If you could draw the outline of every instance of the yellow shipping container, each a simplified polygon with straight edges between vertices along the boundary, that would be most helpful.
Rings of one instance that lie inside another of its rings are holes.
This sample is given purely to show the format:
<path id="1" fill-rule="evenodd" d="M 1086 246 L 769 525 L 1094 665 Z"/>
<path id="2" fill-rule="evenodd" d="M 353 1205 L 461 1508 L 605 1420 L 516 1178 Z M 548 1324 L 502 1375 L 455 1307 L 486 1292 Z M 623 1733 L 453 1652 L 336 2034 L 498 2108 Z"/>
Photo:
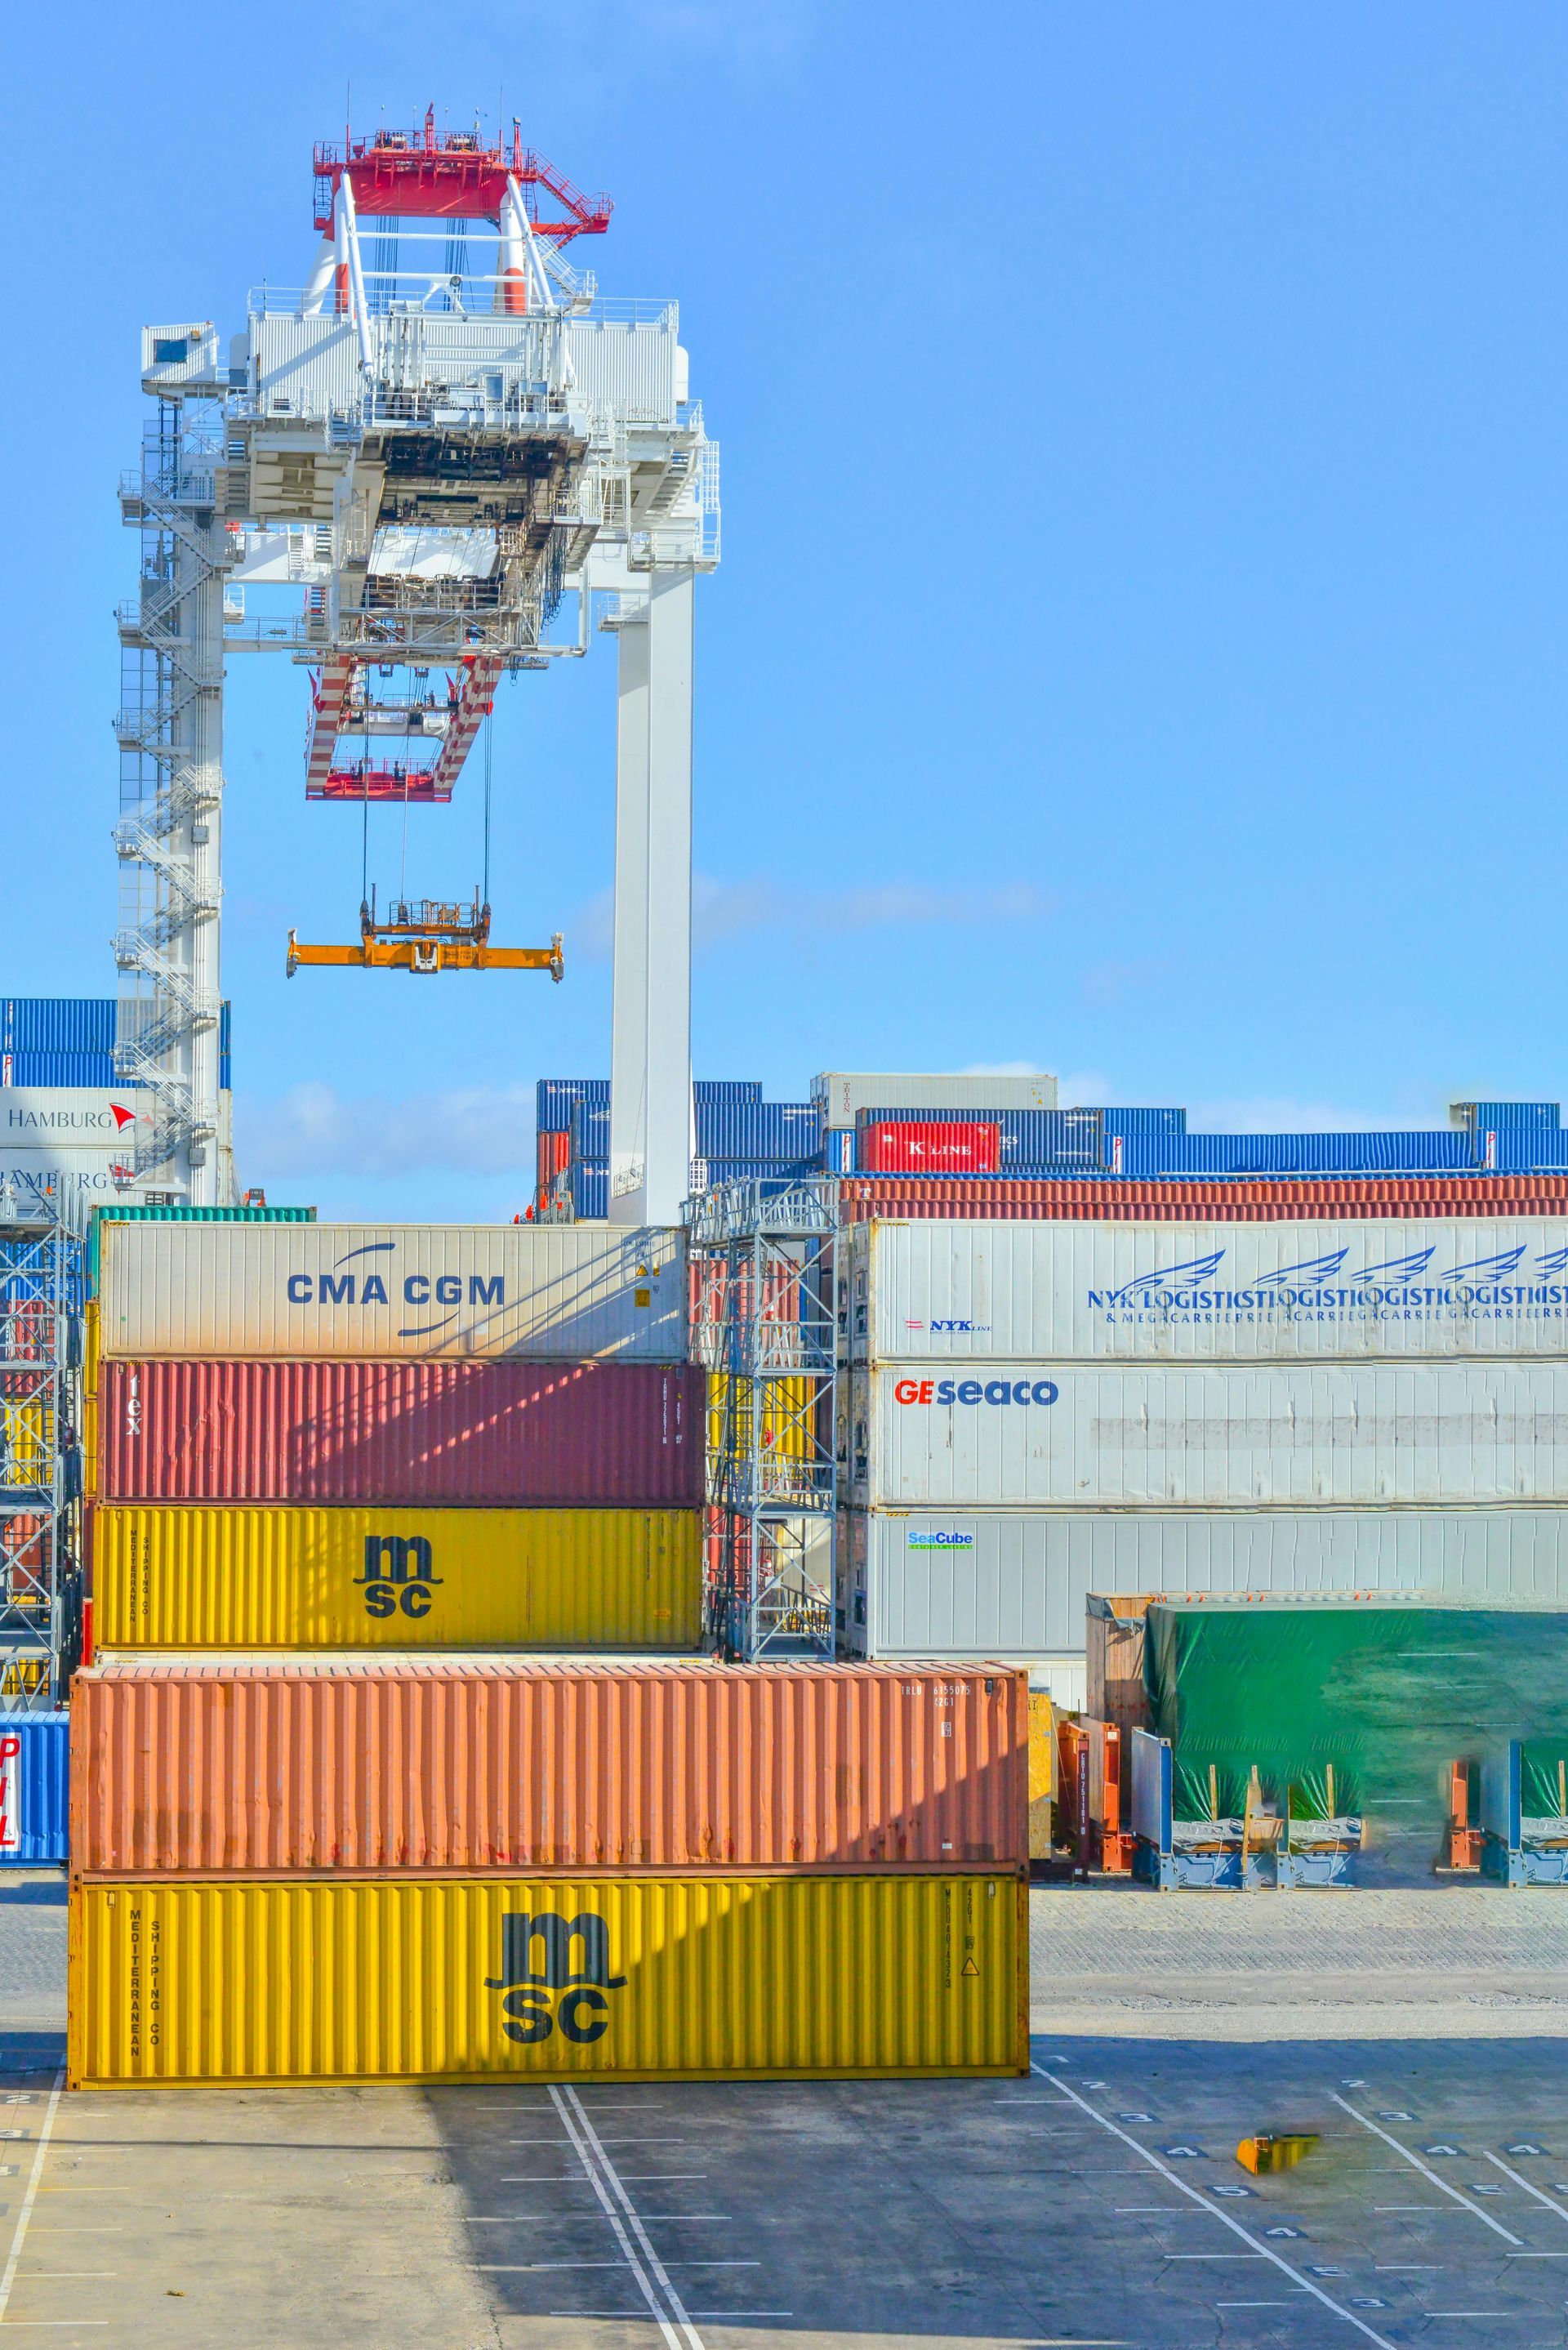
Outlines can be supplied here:
<path id="1" fill-rule="evenodd" d="M 344 1879 L 87 1883 L 70 1893 L 68 2068 L 72 2086 L 192 2082 L 429 2080 L 504 2074 L 539 2080 L 1027 2073 L 1027 1887 L 1008 1876 L 781 1877 L 706 1875 L 649 1879 Z"/>
<path id="2" fill-rule="evenodd" d="M 1053 1808 L 1057 1788 L 1057 1742 L 1055 1709 L 1049 1693 L 1031 1690 L 1028 1700 L 1029 1736 L 1028 1783 L 1029 1855 L 1032 1859 L 1049 1857 L 1053 1850 Z"/>
<path id="3" fill-rule="evenodd" d="M 233 1507 L 98 1503 L 92 1513 L 96 1638 L 99 1648 L 695 1648 L 701 1633 L 701 1513 L 675 1510 Z"/>
<path id="4" fill-rule="evenodd" d="M 49 1486 L 54 1475 L 53 1432 L 53 1408 L 36 1398 L 0 1399 L 0 1486 L 17 1488 Z"/>
<path id="5" fill-rule="evenodd" d="M 809 1406 L 818 1383 L 803 1379 L 778 1379 L 765 1383 L 762 1436 L 764 1451 L 780 1461 L 803 1461 L 814 1457 L 815 1449 L 809 1423 Z M 708 1380 L 708 1450 L 711 1456 L 720 1451 L 725 1400 L 732 1381 L 734 1407 L 738 1413 L 748 1416 L 752 1409 L 752 1382 L 744 1377 L 725 1373 L 710 1373 Z"/>

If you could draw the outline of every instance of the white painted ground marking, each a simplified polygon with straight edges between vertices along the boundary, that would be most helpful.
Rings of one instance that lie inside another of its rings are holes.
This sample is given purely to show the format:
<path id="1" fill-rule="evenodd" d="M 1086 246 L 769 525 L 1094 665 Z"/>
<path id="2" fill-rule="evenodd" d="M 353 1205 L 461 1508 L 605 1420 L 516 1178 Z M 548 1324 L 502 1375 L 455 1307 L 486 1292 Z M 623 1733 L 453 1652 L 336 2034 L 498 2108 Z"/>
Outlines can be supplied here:
<path id="1" fill-rule="evenodd" d="M 651 2245 L 632 2202 L 574 2089 L 551 2086 L 549 2094 L 582 2163 L 594 2180 L 597 2194 L 611 2220 L 628 2265 L 632 2268 L 667 2341 L 678 2350 L 683 2337 L 688 2350 L 705 2350 L 667 2270 Z"/>
<path id="2" fill-rule="evenodd" d="M 1568 2211 L 1528 2179 L 1496 2155 L 1488 2151 L 1484 2157 L 1518 2185 L 1564 2220 L 1568 2222 Z"/>
<path id="3" fill-rule="evenodd" d="M 27 2186 L 14 2230 L 6 2264 L 0 2275 L 0 2320 L 5 2319 L 33 2209 L 63 2085 L 65 2072 L 63 2064 L 57 2072 L 41 2126 Z"/>
<path id="4" fill-rule="evenodd" d="M 1360 2112 L 1336 2093 L 1332 2093 L 1333 2101 L 1371 2133 L 1382 2139 L 1427 2178 L 1429 2183 L 1468 2210 L 1478 2219 L 1516 2248 L 1521 2246 L 1521 2241 L 1471 2199 L 1447 2182 L 1409 2149 L 1375 2121 Z"/>
<path id="5" fill-rule="evenodd" d="M 1188 2185 L 1170 2167 L 1071 2090 L 1065 2083 L 1032 2062 L 1032 2070 L 1062 2091 L 1097 2124 L 1139 2155 L 1147 2165 L 1160 2174 L 1170 2188 L 1186 2195 L 1190 2202 L 1272 2263 L 1301 2291 L 1308 2293 L 1382 2350 L 1394 2350 L 1394 2345 L 1352 2311 L 1340 2304 L 1310 2278 L 1306 2277 L 1270 2246 L 1262 2244 L 1230 2211 L 1216 2207 L 1198 2188 Z"/>

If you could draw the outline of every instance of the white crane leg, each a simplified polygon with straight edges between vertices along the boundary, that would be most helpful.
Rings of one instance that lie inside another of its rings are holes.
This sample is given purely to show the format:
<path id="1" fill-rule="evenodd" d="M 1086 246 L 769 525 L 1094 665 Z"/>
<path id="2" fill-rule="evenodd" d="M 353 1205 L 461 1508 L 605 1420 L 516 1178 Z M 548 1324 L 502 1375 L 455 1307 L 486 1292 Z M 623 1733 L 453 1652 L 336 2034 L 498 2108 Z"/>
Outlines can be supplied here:
<path id="1" fill-rule="evenodd" d="M 649 633 L 645 607 L 628 608 L 624 598 L 618 630 L 616 847 L 613 932 L 609 1218 L 616 1222 L 640 1223 L 645 1170 L 648 1009 L 649 684 Z"/>

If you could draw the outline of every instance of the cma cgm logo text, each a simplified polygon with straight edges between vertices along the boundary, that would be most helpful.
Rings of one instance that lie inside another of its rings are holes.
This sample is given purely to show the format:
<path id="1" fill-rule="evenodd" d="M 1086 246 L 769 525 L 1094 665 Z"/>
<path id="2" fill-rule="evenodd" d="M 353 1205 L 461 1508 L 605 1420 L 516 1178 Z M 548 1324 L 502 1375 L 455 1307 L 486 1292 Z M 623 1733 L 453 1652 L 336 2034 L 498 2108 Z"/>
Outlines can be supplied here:
<path id="1" fill-rule="evenodd" d="M 604 1917 L 587 1911 L 569 1918 L 552 1912 L 503 1914 L 500 1973 L 485 1980 L 485 1988 L 501 1992 L 502 2030 L 511 2040 L 526 2044 L 546 2041 L 556 2030 L 575 2044 L 591 2044 L 604 2036 L 611 2018 L 608 1993 L 625 1988 L 628 1978 L 610 1973 L 608 1928 Z"/>
<path id="2" fill-rule="evenodd" d="M 370 1534 L 365 1540 L 363 1571 L 355 1582 L 364 1589 L 367 1614 L 375 1618 L 389 1618 L 400 1612 L 411 1619 L 424 1618 L 431 1610 L 434 1592 L 444 1579 L 433 1576 L 433 1546 L 426 1537 Z"/>
<path id="3" fill-rule="evenodd" d="M 1020 1378 L 919 1380 L 900 1378 L 894 1387 L 894 1400 L 900 1405 L 935 1404 L 940 1407 L 1028 1405 L 1049 1406 L 1058 1399 L 1058 1388 L 1051 1379 Z"/>
<path id="4" fill-rule="evenodd" d="M 334 1270 L 317 1274 L 296 1273 L 286 1277 L 286 1295 L 291 1305 L 389 1305 L 394 1289 L 401 1305 L 418 1309 L 438 1306 L 452 1309 L 439 1321 L 399 1329 L 398 1336 L 425 1336 L 452 1321 L 462 1305 L 501 1307 L 504 1305 L 504 1275 L 408 1274 L 400 1280 L 394 1269 L 385 1262 L 359 1264 L 352 1272 L 341 1270 L 358 1259 L 385 1260 L 395 1249 L 394 1242 L 361 1245 L 337 1260 Z"/>

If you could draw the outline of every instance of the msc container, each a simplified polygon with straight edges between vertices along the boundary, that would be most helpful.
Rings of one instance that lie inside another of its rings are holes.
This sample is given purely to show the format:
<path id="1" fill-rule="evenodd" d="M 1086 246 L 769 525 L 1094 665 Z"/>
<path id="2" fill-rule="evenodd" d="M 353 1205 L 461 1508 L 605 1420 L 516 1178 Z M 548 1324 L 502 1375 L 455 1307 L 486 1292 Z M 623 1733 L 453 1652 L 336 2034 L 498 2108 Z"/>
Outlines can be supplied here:
<path id="1" fill-rule="evenodd" d="M 68 1752 L 68 1717 L 65 1712 L 32 1713 L 0 1712 L 0 1866 L 36 1866 L 65 1863 L 67 1854 Z"/>
<path id="2" fill-rule="evenodd" d="M 813 1079 L 812 1096 L 826 1127 L 853 1128 L 861 1110 L 892 1103 L 919 1111 L 956 1108 L 995 1109 L 1055 1109 L 1057 1079 L 1042 1072 L 1023 1076 L 991 1073 L 821 1073 Z"/>
<path id="3" fill-rule="evenodd" d="M 876 1222 L 856 1229 L 848 1246 L 850 1338 L 856 1358 L 943 1364 L 992 1358 L 1219 1360 L 1309 1357 L 1559 1357 L 1568 1354 L 1568 1210 L 1556 1218 L 1314 1222 L 1281 1232 L 1258 1225 L 1059 1222 Z"/>
<path id="4" fill-rule="evenodd" d="M 76 1731 L 72 1852 L 78 1874 L 196 1875 L 337 1869 L 622 1871 L 1023 1867 L 1028 1856 L 1025 1813 L 1030 1739 L 1023 1674 L 863 1665 L 731 1667 L 702 1660 L 534 1665 L 521 1659 L 338 1659 L 136 1662 L 78 1672 L 71 1686 Z"/>
<path id="5" fill-rule="evenodd" d="M 563 1505 L 700 1507 L 703 1500 L 703 1373 L 690 1365 L 610 1361 L 547 1366 L 507 1360 L 466 1363 L 151 1359 L 107 1361 L 99 1375 L 97 1493 L 105 1500 L 418 1503 L 506 1507 Z"/>
<path id="6" fill-rule="evenodd" d="M 730 1877 L 711 1872 L 689 1877 L 341 1880 L 84 1884 L 72 1890 L 69 1922 L 68 2076 L 72 2086 L 520 2076 L 535 2080 L 1026 2074 L 1028 2069 L 1027 1885 L 1017 1876 Z"/>
<path id="7" fill-rule="evenodd" d="M 838 1570 L 845 1637 L 852 1651 L 887 1659 L 1004 1658 L 1055 1664 L 1085 1654 L 1085 1604 L 1093 1592 L 1119 1601 L 1154 1593 L 1224 1596 L 1359 1591 L 1428 1594 L 1496 1605 L 1541 1604 L 1568 1607 L 1568 1508 L 1168 1511 L 851 1511 L 841 1516 Z"/>
<path id="8" fill-rule="evenodd" d="M 838 1445 L 856 1503 L 889 1505 L 1275 1506 L 1309 1503 L 1396 1506 L 1491 1502 L 1552 1503 L 1568 1497 L 1568 1362 L 1271 1365 L 1095 1368 L 1012 1359 L 936 1371 L 929 1363 L 853 1372 Z"/>
<path id="9" fill-rule="evenodd" d="M 98 1648 L 695 1648 L 700 1634 L 700 1513 L 692 1510 L 443 1510 L 404 1504 L 372 1509 L 94 1505 L 88 1528 Z"/>
<path id="10" fill-rule="evenodd" d="M 1568 1211 L 1568 1176 L 1543 1173 L 1516 1176 L 1354 1177 L 1264 1180 L 975 1178 L 851 1177 L 839 1182 L 840 1221 L 979 1218 L 988 1220 L 1086 1219 L 1104 1222 L 1271 1222 L 1345 1217 L 1562 1216 Z"/>
<path id="11" fill-rule="evenodd" d="M 864 1170 L 939 1174 L 994 1172 L 999 1165 L 1000 1128 L 994 1121 L 919 1122 L 880 1120 L 862 1125 L 857 1135 L 858 1163 Z"/>
<path id="12" fill-rule="evenodd" d="M 104 1356 L 524 1357 L 539 1362 L 611 1357 L 678 1362 L 687 1356 L 682 1234 L 672 1229 L 580 1230 L 568 1226 L 181 1223 L 108 1223 L 101 1246 L 100 1341 Z"/>
<path id="13" fill-rule="evenodd" d="M 117 1203 L 113 1206 L 94 1208 L 88 1225 L 88 1276 L 90 1288 L 96 1293 L 100 1274 L 104 1227 L 109 1223 L 187 1223 L 255 1224 L 315 1222 L 316 1208 L 282 1206 L 202 1207 L 184 1205 L 142 1206 Z"/>

